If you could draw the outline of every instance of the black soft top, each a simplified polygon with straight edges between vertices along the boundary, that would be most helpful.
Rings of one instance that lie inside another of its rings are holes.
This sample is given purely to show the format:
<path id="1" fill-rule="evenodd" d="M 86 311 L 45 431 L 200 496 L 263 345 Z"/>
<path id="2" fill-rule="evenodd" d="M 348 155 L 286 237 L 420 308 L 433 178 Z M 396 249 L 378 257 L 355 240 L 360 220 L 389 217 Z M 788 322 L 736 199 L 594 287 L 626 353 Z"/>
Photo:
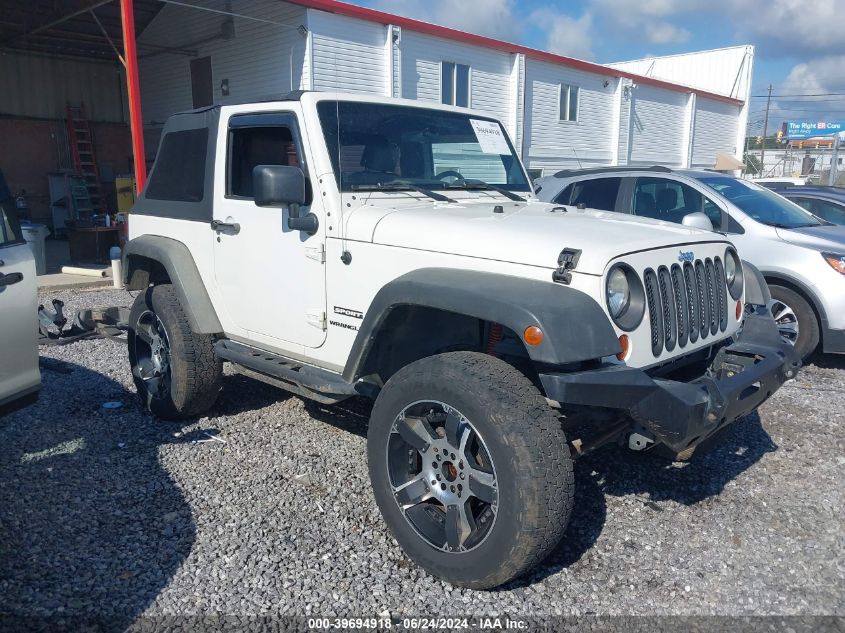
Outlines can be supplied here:
<path id="1" fill-rule="evenodd" d="M 196 221 L 210 222 L 213 218 L 213 194 L 215 155 L 221 106 L 280 101 L 299 101 L 304 91 L 297 91 L 282 95 L 272 95 L 259 99 L 226 102 L 174 114 L 165 122 L 155 162 L 146 185 L 130 213 Z"/>

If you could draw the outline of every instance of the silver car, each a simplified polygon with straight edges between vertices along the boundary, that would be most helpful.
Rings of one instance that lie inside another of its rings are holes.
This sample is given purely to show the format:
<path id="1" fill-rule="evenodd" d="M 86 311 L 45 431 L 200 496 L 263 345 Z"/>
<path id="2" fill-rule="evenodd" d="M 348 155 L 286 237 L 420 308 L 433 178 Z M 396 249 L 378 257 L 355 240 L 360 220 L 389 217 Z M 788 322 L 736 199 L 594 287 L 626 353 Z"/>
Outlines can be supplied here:
<path id="1" fill-rule="evenodd" d="M 771 308 L 783 338 L 793 344 L 800 355 L 806 357 L 820 346 L 824 352 L 845 353 L 845 226 L 837 226 L 820 219 L 774 192 L 748 181 L 711 171 L 675 170 L 663 167 L 623 167 L 565 171 L 535 180 L 535 191 L 541 200 L 614 212 L 635 214 L 656 220 L 715 230 L 729 237 L 744 258 L 760 269 L 770 286 L 773 302 Z"/>
<path id="2" fill-rule="evenodd" d="M 37 295 L 36 272 L 33 253 L 23 239 L 12 201 L 0 202 L 0 414 L 29 403 L 36 398 L 41 385 L 38 358 L 37 335 Z"/>

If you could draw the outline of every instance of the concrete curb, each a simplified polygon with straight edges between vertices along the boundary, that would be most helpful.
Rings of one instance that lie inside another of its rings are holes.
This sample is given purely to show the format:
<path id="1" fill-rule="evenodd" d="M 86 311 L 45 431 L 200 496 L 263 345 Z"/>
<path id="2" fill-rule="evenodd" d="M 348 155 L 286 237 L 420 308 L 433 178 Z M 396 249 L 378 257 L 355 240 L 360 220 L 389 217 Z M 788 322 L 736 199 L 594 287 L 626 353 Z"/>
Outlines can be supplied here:
<path id="1" fill-rule="evenodd" d="M 112 278 L 89 278 L 91 279 L 54 280 L 52 279 L 38 282 L 38 292 L 48 291 L 108 287 L 112 286 Z"/>

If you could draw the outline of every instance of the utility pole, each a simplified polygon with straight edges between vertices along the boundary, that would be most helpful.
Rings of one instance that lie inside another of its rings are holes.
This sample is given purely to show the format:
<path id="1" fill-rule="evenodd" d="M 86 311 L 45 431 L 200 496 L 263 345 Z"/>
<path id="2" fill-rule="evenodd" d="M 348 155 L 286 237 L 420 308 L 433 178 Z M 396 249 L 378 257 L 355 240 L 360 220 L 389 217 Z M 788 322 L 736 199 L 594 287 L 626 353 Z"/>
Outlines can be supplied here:
<path id="1" fill-rule="evenodd" d="M 837 133 L 834 138 L 829 175 L 829 186 L 835 186 L 837 177 L 838 159 L 840 147 L 840 133 Z"/>
<path id="2" fill-rule="evenodd" d="M 767 131 L 768 127 L 769 114 L 772 92 L 773 88 L 771 83 L 768 88 L 768 94 L 765 113 L 763 133 L 763 140 L 761 154 L 761 175 L 765 175 L 765 155 Z"/>

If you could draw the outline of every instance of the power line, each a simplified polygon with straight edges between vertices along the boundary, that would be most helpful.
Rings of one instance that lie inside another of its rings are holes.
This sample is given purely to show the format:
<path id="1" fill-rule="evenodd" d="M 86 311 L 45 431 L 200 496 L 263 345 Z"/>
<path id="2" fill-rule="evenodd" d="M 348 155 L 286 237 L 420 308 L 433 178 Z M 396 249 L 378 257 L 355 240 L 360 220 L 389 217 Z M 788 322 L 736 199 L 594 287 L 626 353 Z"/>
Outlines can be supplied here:
<path id="1" fill-rule="evenodd" d="M 845 93 L 841 92 L 831 92 L 827 93 L 806 93 L 802 94 L 798 93 L 790 94 L 772 94 L 771 97 L 774 98 L 801 97 L 810 97 L 833 96 L 845 96 Z M 751 98 L 767 98 L 770 96 L 767 94 L 760 95 L 751 95 Z"/>

